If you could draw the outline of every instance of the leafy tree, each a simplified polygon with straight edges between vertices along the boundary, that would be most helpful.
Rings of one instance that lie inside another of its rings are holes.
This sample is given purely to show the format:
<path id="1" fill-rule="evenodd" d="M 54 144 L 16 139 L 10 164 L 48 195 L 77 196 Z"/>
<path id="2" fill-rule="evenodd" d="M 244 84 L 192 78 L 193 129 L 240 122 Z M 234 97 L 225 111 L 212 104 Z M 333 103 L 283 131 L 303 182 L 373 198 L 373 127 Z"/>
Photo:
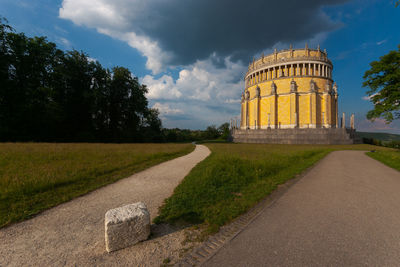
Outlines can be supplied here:
<path id="1" fill-rule="evenodd" d="M 396 119 L 400 118 L 400 44 L 397 51 L 391 51 L 387 54 L 381 57 L 379 61 L 374 61 L 370 63 L 371 68 L 367 71 L 365 73 L 363 77 L 365 81 L 363 83 L 363 87 L 369 87 L 370 89 L 367 93 L 371 101 L 374 105 L 374 109 L 367 113 L 367 118 L 373 120 L 378 117 L 382 117 L 389 123 Z"/>
<path id="2" fill-rule="evenodd" d="M 228 139 L 228 138 L 230 134 L 229 123 L 225 123 L 221 124 L 218 128 L 218 130 L 220 134 L 220 138 L 225 140 Z"/>
<path id="3" fill-rule="evenodd" d="M 209 140 L 218 138 L 220 135 L 219 131 L 218 130 L 215 125 L 210 125 L 212 126 L 208 126 L 205 131 L 205 139 L 208 139 Z"/>

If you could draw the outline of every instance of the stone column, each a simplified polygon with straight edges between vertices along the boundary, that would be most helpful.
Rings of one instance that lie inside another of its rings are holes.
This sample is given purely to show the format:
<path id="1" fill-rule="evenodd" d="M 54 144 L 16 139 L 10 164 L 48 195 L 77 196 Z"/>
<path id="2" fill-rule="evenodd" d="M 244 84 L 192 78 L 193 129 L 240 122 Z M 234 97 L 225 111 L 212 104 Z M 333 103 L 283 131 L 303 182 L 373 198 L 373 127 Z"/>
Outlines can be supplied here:
<path id="1" fill-rule="evenodd" d="M 316 65 L 317 64 L 313 63 L 313 76 L 316 76 Z"/>
<path id="2" fill-rule="evenodd" d="M 326 93 L 324 97 L 325 99 L 325 105 L 326 103 L 325 110 L 325 121 L 324 123 L 326 127 L 330 128 L 331 123 L 330 118 L 331 118 L 330 109 L 331 111 L 330 106 L 330 94 L 328 93 Z"/>
<path id="3" fill-rule="evenodd" d="M 256 91 L 255 106 L 256 111 L 255 109 L 255 129 L 257 129 L 260 124 L 259 119 L 260 103 L 260 89 L 257 85 Z"/>
<path id="4" fill-rule="evenodd" d="M 337 126 L 339 125 L 338 118 L 338 96 L 336 93 L 335 98 L 335 108 L 336 124 L 336 128 L 340 128 Z"/>
<path id="5" fill-rule="evenodd" d="M 245 100 L 244 104 L 243 119 L 243 125 L 244 129 L 247 129 L 247 100 Z"/>
<path id="6" fill-rule="evenodd" d="M 315 86 L 315 82 L 312 80 L 311 79 L 310 86 L 310 123 L 310 128 L 316 128 L 317 124 L 317 109 L 316 111 L 317 103 L 317 94 Z"/>
<path id="7" fill-rule="evenodd" d="M 353 131 L 355 128 L 354 115 L 353 113 L 351 116 L 351 125 L 350 126 Z"/>
<path id="8" fill-rule="evenodd" d="M 297 116 L 297 109 L 298 111 L 297 102 L 298 102 L 297 97 L 298 99 L 297 92 L 297 85 L 295 81 L 293 80 L 291 81 L 290 100 L 290 123 L 293 127 L 294 128 L 298 127 Z"/>
<path id="9" fill-rule="evenodd" d="M 277 128 L 278 122 L 277 123 L 278 117 L 278 112 L 277 108 L 278 102 L 277 104 L 278 99 L 277 92 L 276 84 L 273 82 L 271 85 L 271 92 L 272 98 L 271 105 L 272 109 L 271 112 L 272 116 L 272 120 L 271 122 L 273 127 L 270 128 Z"/>
<path id="10" fill-rule="evenodd" d="M 343 111 L 342 118 L 342 128 L 345 128 L 345 123 L 346 125 L 345 120 L 345 114 Z"/>

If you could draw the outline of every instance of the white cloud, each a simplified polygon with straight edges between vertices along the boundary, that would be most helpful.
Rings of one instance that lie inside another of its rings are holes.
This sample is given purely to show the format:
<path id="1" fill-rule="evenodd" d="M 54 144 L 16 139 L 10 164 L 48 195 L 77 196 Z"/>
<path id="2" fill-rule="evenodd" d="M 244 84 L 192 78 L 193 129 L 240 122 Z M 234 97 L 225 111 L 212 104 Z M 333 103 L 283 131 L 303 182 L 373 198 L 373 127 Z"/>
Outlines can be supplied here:
<path id="1" fill-rule="evenodd" d="M 129 31 L 129 22 L 127 14 L 125 14 L 126 10 L 119 8 L 121 3 L 110 2 L 105 0 L 87 0 L 83 1 L 77 0 L 63 0 L 62 6 L 59 10 L 59 16 L 64 19 L 68 19 L 80 26 L 84 26 L 92 28 L 96 28 L 98 32 L 128 43 L 132 47 L 138 50 L 141 54 L 147 58 L 146 68 L 150 70 L 155 74 L 159 73 L 164 70 L 168 62 L 171 58 L 171 53 L 161 50 L 157 42 L 152 40 L 146 36 L 139 35 L 132 31 Z M 141 1 L 134 0 L 129 4 L 140 6 Z M 130 16 L 134 16 L 136 14 L 130 14 Z M 140 8 L 137 9 L 138 12 Z"/>
<path id="2" fill-rule="evenodd" d="M 87 0 L 83 1 L 77 0 L 63 0 L 62 6 L 59 10 L 59 14 L 60 18 L 69 19 L 79 26 L 85 26 L 95 28 L 104 28 L 121 29 L 127 26 L 127 22 L 123 15 L 123 10 L 118 10 L 118 6 L 113 2 L 108 1 L 104 0 Z"/>
<path id="3" fill-rule="evenodd" d="M 219 59 L 215 54 L 206 60 L 198 61 L 194 64 L 188 66 L 179 72 L 179 78 L 175 81 L 171 76 L 165 75 L 157 79 L 147 74 L 141 81 L 148 86 L 149 90 L 147 97 L 151 99 L 177 99 L 179 98 L 213 102 L 232 103 L 232 99 L 239 99 L 242 90 L 244 85 L 240 78 L 247 68 L 241 63 L 235 63 L 231 61 L 229 57 L 224 59 L 224 66 L 219 68 L 212 62 Z"/>
<path id="4" fill-rule="evenodd" d="M 239 103 L 242 101 L 239 99 L 228 99 L 223 102 L 225 103 Z"/>
<path id="5" fill-rule="evenodd" d="M 67 39 L 63 37 L 56 37 L 57 44 L 58 43 L 59 43 L 65 47 L 65 48 L 70 49 L 72 46 L 71 42 Z"/>
<path id="6" fill-rule="evenodd" d="M 362 100 L 369 101 L 371 100 L 371 98 L 379 94 L 379 92 L 376 93 L 369 96 L 364 96 L 363 95 Z"/>
<path id="7" fill-rule="evenodd" d="M 160 113 L 162 115 L 169 115 L 184 114 L 183 110 L 176 108 L 171 108 L 168 104 L 164 104 L 157 102 L 151 107 L 157 109 Z"/>
<path id="8" fill-rule="evenodd" d="M 387 42 L 387 41 L 385 38 L 384 40 L 378 41 L 376 44 L 379 46 Z"/>
<path id="9" fill-rule="evenodd" d="M 167 63 L 172 57 L 171 53 L 163 51 L 159 48 L 158 43 L 151 40 L 147 37 L 143 36 L 139 36 L 132 32 L 122 33 L 124 32 L 113 31 L 103 28 L 96 29 L 101 33 L 128 43 L 132 47 L 138 50 L 141 54 L 147 58 L 146 68 L 150 70 L 154 73 L 152 74 L 157 74 L 164 70 Z"/>
<path id="10" fill-rule="evenodd" d="M 375 132 L 385 132 L 400 133 L 400 128 L 399 121 L 393 121 L 392 123 L 388 124 L 384 119 L 380 118 L 376 118 L 374 121 L 366 120 L 368 119 L 363 119 L 359 121 L 356 120 L 356 127 L 358 131 Z"/>
<path id="11" fill-rule="evenodd" d="M 142 79 L 141 83 L 146 84 L 149 90 L 147 97 L 150 99 L 176 99 L 181 97 L 182 93 L 178 90 L 172 77 L 167 75 L 164 75 L 158 79 L 154 79 L 154 77 L 149 75 L 147 75 Z"/>

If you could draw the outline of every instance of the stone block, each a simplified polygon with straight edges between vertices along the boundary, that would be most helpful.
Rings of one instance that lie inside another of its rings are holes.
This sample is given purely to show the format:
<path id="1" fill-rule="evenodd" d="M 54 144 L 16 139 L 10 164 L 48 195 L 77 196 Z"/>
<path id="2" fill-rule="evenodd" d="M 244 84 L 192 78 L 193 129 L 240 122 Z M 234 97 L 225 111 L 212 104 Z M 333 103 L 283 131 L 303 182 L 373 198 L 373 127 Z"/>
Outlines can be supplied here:
<path id="1" fill-rule="evenodd" d="M 148 238 L 150 234 L 150 215 L 145 204 L 139 201 L 138 203 L 130 204 L 107 211 L 105 215 L 105 236 L 106 250 L 110 252 L 131 246 Z"/>

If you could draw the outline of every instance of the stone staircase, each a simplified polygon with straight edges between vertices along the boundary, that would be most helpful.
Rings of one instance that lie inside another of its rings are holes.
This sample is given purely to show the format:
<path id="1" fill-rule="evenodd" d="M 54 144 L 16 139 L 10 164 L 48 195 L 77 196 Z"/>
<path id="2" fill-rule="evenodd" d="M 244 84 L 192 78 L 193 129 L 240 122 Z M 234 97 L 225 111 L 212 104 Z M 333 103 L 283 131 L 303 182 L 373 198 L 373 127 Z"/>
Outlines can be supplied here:
<path id="1" fill-rule="evenodd" d="M 248 130 L 232 129 L 232 141 L 238 143 L 257 143 L 280 144 L 343 144 L 341 145 L 359 143 L 360 141 L 356 136 L 354 129 L 334 128 L 314 128 L 302 129 L 297 128 L 293 129 L 266 129 Z"/>

